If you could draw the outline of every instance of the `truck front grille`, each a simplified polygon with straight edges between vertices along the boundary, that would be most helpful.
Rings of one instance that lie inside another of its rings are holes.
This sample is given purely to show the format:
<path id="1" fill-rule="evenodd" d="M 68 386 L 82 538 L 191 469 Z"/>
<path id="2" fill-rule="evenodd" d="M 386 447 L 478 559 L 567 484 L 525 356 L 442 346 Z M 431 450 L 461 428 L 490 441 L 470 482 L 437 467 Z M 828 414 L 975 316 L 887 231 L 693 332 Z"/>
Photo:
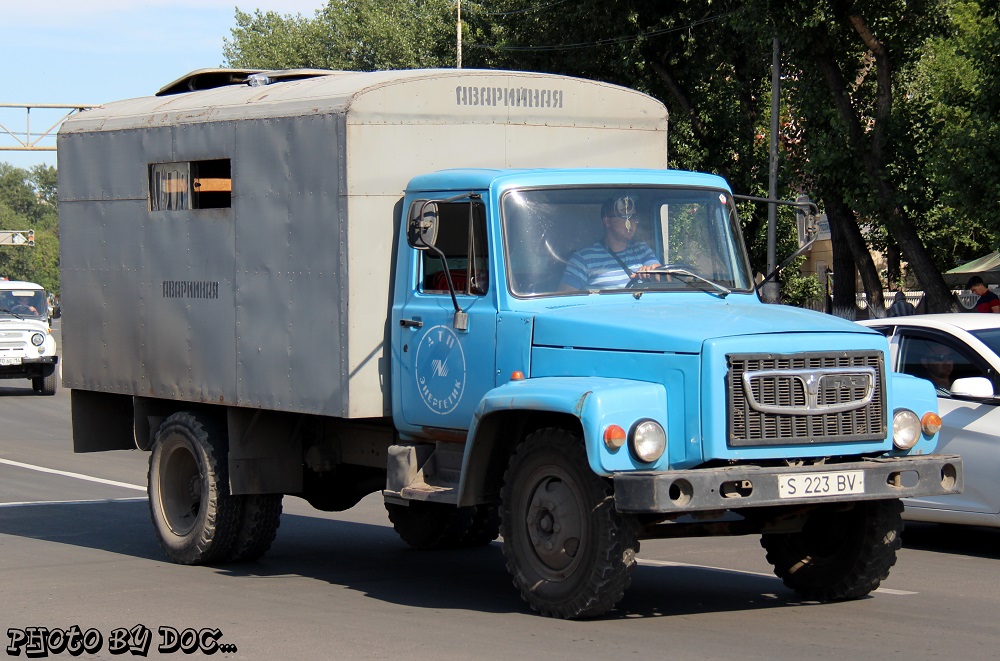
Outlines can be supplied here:
<path id="1" fill-rule="evenodd" d="M 887 432 L 887 413 L 883 353 L 876 351 L 841 351 L 786 354 L 734 354 L 728 356 L 729 368 L 727 377 L 729 446 L 756 446 L 794 443 L 799 444 L 818 444 L 885 439 Z"/>

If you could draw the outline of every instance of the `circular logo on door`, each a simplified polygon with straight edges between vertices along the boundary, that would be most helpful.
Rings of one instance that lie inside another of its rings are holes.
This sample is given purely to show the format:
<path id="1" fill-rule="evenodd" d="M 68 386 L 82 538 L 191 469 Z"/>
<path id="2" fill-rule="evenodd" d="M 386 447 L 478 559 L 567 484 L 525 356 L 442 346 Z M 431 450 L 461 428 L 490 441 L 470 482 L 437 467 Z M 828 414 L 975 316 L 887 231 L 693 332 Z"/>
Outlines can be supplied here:
<path id="1" fill-rule="evenodd" d="M 463 348 L 456 333 L 449 327 L 442 325 L 430 327 L 423 336 L 416 350 L 415 361 L 416 385 L 422 400 L 431 411 L 440 414 L 446 414 L 455 410 L 463 395 L 466 378 L 466 365 Z"/>

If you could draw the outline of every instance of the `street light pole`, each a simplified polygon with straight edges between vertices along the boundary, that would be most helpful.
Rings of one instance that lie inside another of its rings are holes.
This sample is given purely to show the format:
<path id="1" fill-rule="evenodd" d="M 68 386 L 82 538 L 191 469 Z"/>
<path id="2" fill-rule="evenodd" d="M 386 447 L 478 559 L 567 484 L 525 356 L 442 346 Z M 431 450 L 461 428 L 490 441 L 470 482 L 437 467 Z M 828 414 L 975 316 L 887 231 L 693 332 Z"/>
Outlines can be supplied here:
<path id="1" fill-rule="evenodd" d="M 462 69 L 462 41 L 461 6 L 461 0 L 457 0 L 457 21 L 456 32 L 457 54 L 457 69 Z"/>
<path id="2" fill-rule="evenodd" d="M 777 198 L 778 172 L 778 138 L 780 103 L 780 43 L 776 36 L 773 41 L 771 129 L 770 143 L 769 184 L 769 196 L 772 200 Z M 767 273 L 772 273 L 777 262 L 776 255 L 776 223 L 777 205 L 772 203 L 768 207 L 767 244 Z M 776 281 L 766 283 L 763 293 L 765 301 L 771 303 L 777 302 L 779 295 L 779 287 Z"/>

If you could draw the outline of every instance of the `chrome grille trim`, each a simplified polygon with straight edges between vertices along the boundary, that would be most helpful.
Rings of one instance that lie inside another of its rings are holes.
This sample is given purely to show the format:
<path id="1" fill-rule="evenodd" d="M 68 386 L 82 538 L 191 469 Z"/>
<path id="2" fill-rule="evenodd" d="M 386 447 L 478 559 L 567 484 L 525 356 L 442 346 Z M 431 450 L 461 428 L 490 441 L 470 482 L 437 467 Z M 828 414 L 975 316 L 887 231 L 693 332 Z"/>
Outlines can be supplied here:
<path id="1" fill-rule="evenodd" d="M 840 351 L 785 354 L 732 354 L 728 356 L 727 393 L 729 415 L 728 445 L 739 447 L 785 444 L 821 444 L 885 439 L 887 432 L 887 405 L 885 399 L 885 375 L 883 354 L 879 351 Z"/>
<path id="2" fill-rule="evenodd" d="M 819 413 L 836 413 L 855 409 L 869 404 L 874 393 L 876 373 L 875 369 L 868 367 L 854 368 L 834 368 L 807 370 L 768 370 L 748 371 L 743 374 L 744 391 L 752 408 L 763 413 L 777 413 L 797 415 L 811 415 Z M 761 401 L 769 385 L 779 384 L 783 380 L 789 380 L 788 384 L 782 384 L 792 395 L 787 402 L 768 404 Z M 820 401 L 831 398 L 830 393 L 834 394 L 834 402 Z M 846 399 L 842 396 L 845 389 L 851 391 Z M 856 396 L 858 390 L 862 390 L 860 397 Z"/>

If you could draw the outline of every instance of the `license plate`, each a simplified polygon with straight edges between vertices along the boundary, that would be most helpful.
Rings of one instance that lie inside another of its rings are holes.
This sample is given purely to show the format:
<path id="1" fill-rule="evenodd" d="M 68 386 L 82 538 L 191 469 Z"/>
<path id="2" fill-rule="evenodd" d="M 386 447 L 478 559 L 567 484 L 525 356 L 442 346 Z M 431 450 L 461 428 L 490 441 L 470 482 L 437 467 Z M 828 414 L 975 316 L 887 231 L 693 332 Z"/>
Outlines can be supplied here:
<path id="1" fill-rule="evenodd" d="M 779 476 L 778 482 L 779 498 L 791 499 L 798 498 L 826 497 L 847 494 L 864 494 L 864 471 L 841 471 L 834 472 L 799 473 L 792 475 Z"/>
<path id="2" fill-rule="evenodd" d="M 7 365 L 18 365 L 22 364 L 22 357 L 0 357 L 0 366 Z"/>

